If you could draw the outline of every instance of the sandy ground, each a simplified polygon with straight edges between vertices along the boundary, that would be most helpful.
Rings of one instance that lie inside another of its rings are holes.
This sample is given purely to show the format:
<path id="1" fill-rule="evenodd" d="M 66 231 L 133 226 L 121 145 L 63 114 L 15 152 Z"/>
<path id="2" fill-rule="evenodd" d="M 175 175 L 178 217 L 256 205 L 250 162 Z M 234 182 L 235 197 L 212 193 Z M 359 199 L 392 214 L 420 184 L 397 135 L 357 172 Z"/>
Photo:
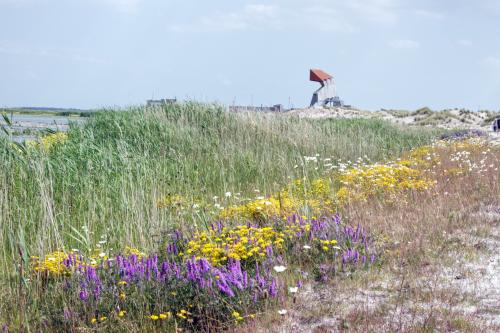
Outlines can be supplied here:
<path id="1" fill-rule="evenodd" d="M 487 230 L 470 230 L 450 236 L 450 240 L 459 244 L 471 244 L 473 252 L 460 251 L 448 253 L 440 260 L 425 267 L 419 276 L 410 276 L 391 273 L 373 278 L 366 277 L 369 281 L 364 285 L 359 285 L 354 289 L 346 290 L 346 284 L 341 282 L 337 285 L 325 287 L 306 285 L 299 293 L 295 306 L 286 314 L 281 324 L 271 332 L 307 333 L 340 332 L 348 331 L 357 332 L 390 332 L 421 331 L 430 320 L 438 320 L 444 323 L 446 332 L 475 332 L 479 330 L 483 333 L 500 332 L 500 204 L 482 207 L 475 217 L 488 223 Z M 370 318 L 369 323 L 358 327 L 352 327 L 347 323 L 357 319 Z"/>
<path id="2" fill-rule="evenodd" d="M 418 114 L 417 112 L 408 112 L 402 111 L 398 116 L 398 112 L 392 112 L 384 110 L 376 111 L 367 111 L 350 108 L 308 108 L 306 109 L 298 109 L 287 112 L 286 115 L 295 116 L 302 118 L 322 119 L 323 118 L 372 118 L 381 119 L 404 125 L 415 125 L 432 126 L 449 129 L 479 129 L 491 132 L 491 122 L 484 122 L 495 113 L 484 111 L 474 112 L 457 109 L 427 113 Z M 496 112 L 496 116 L 500 117 L 500 113 Z"/>

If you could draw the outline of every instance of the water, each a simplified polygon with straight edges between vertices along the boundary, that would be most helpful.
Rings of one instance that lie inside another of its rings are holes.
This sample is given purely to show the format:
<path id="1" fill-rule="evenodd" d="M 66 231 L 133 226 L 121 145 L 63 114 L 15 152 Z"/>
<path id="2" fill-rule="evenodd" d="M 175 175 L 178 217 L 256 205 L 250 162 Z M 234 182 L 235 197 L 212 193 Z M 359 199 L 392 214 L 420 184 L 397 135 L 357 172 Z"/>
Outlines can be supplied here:
<path id="1" fill-rule="evenodd" d="M 32 139 L 36 138 L 36 132 L 46 129 L 50 129 L 56 131 L 68 131 L 70 122 L 82 123 L 85 119 L 77 117 L 71 117 L 48 115 L 13 114 L 12 117 L 9 113 L 8 116 L 12 123 L 12 126 L 8 126 L 2 116 L 0 119 L 0 125 L 6 126 L 13 134 L 12 139 L 17 142 L 22 142 L 28 139 Z"/>

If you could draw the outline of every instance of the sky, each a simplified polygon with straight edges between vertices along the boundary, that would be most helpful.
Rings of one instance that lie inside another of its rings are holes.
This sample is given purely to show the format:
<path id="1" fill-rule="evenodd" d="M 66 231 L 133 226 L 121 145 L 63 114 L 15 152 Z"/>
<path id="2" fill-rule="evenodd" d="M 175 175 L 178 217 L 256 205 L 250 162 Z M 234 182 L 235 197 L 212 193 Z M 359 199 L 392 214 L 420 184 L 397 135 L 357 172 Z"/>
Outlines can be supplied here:
<path id="1" fill-rule="evenodd" d="M 334 76 L 338 94 L 347 103 L 360 108 L 372 110 L 385 108 L 413 110 L 425 106 L 437 109 L 460 107 L 476 110 L 483 109 L 500 110 L 500 0 L 213 0 L 0 0 L 0 107 L 29 106 L 92 108 L 139 105 L 151 98 L 171 98 L 241 105 L 263 105 L 282 104 L 286 107 L 306 107 L 319 83 L 309 82 L 309 68 L 320 68 Z"/>

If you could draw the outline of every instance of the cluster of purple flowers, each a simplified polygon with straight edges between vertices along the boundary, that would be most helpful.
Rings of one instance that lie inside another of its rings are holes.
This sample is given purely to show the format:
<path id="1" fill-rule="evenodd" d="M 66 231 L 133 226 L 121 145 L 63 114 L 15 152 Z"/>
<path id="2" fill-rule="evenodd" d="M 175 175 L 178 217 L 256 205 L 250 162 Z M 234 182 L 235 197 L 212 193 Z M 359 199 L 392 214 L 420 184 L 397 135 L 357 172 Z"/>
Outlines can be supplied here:
<path id="1" fill-rule="evenodd" d="M 177 288 L 192 288 L 213 295 L 220 294 L 231 298 L 236 296 L 238 291 L 250 293 L 254 301 L 269 295 L 273 297 L 277 297 L 277 280 L 271 276 L 269 269 L 265 269 L 264 274 L 258 266 L 252 271 L 246 270 L 241 267 L 241 262 L 236 260 L 229 260 L 225 266 L 215 267 L 205 258 L 197 259 L 193 257 L 185 262 L 178 262 L 168 259 L 160 261 L 157 254 L 140 258 L 136 255 L 125 256 L 119 255 L 103 264 L 96 267 L 80 264 L 76 269 L 80 287 L 79 298 L 86 303 L 91 295 L 96 302 L 100 297 L 105 286 L 116 289 L 116 283 L 123 280 L 128 285 L 134 285 L 142 287 L 149 286 L 173 291 Z"/>
<path id="2" fill-rule="evenodd" d="M 369 263 L 372 264 L 376 261 L 376 255 L 373 249 L 370 249 L 371 240 L 362 226 L 358 224 L 355 228 L 350 225 L 343 225 L 341 217 L 338 213 L 329 217 L 325 217 L 320 219 L 306 220 L 299 216 L 293 215 L 287 219 L 287 225 L 298 225 L 303 226 L 307 223 L 311 225 L 307 236 L 309 240 L 318 239 L 322 240 L 335 239 L 339 245 L 343 250 L 341 257 L 342 266 L 351 263 L 357 264 L 358 263 L 367 264 L 367 258 L 369 258 Z M 305 232 L 301 229 L 296 235 L 297 239 L 303 237 Z"/>
<path id="3" fill-rule="evenodd" d="M 202 304 L 213 315 L 231 318 L 231 314 L 235 307 L 243 309 L 258 309 L 261 303 L 267 299 L 280 299 L 283 286 L 275 265 L 289 265 L 302 255 L 301 263 L 309 262 L 318 274 L 319 280 L 324 281 L 338 272 L 372 264 L 375 260 L 375 254 L 370 247 L 372 240 L 361 226 L 354 227 L 344 224 L 339 215 L 310 220 L 294 215 L 283 221 L 276 221 L 272 228 L 278 232 L 288 230 L 289 237 L 285 246 L 275 247 L 271 244 L 266 246 L 263 260 L 241 261 L 230 258 L 222 265 L 214 266 L 207 257 L 193 257 L 187 258 L 182 256 L 190 239 L 187 233 L 176 232 L 172 233 L 164 251 L 158 254 L 145 255 L 139 254 L 126 255 L 122 254 L 104 260 L 95 265 L 87 265 L 80 254 L 70 254 L 63 262 L 71 273 L 70 281 L 84 308 L 101 313 L 124 308 L 128 310 L 135 304 L 142 304 L 135 297 L 144 297 L 143 303 L 156 299 L 152 304 L 162 304 L 162 308 L 173 312 L 186 307 L 190 303 Z M 321 242 L 336 240 L 335 250 L 327 251 L 321 249 Z M 213 232 L 221 233 L 224 227 L 221 221 L 212 225 Z M 205 311 L 192 315 L 203 319 Z M 131 303 L 125 304 L 128 300 L 131 294 Z M 306 244 L 308 251 L 304 250 Z"/>

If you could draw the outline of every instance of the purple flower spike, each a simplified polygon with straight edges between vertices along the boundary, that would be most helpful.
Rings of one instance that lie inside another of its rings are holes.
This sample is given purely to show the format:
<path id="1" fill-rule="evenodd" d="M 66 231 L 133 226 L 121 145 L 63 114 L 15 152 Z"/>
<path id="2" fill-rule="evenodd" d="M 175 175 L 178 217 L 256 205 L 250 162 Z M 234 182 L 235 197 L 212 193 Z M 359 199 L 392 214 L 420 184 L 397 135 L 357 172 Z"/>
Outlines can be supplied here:
<path id="1" fill-rule="evenodd" d="M 267 257 L 270 257 L 268 258 L 272 257 L 273 253 L 273 250 L 271 245 L 270 245 L 266 247 L 266 253 Z"/>
<path id="2" fill-rule="evenodd" d="M 88 294 L 85 290 L 81 290 L 79 294 L 79 296 L 80 300 L 85 302 L 86 301 L 88 300 Z"/>
<path id="3" fill-rule="evenodd" d="M 269 287 L 269 293 L 271 297 L 275 298 L 277 295 L 278 294 L 277 289 L 277 283 L 276 279 L 273 279 L 271 285 Z"/>

